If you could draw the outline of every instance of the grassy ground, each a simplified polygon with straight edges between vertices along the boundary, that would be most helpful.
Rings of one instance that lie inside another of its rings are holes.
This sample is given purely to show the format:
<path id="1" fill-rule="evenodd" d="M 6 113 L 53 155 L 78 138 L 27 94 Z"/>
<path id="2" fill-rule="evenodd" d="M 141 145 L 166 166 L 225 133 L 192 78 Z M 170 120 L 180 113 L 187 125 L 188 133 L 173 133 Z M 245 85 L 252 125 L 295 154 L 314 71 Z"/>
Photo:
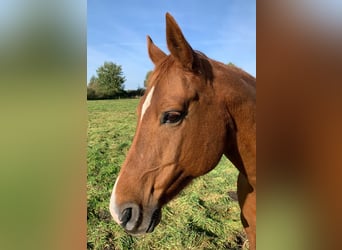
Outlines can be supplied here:
<path id="1" fill-rule="evenodd" d="M 89 118 L 88 131 L 88 179 L 87 186 L 88 230 L 87 234 L 88 240 L 87 249 L 137 249 L 141 250 L 156 249 L 160 250 L 173 249 L 240 249 L 245 238 L 239 218 L 239 210 L 237 202 L 228 197 L 228 191 L 236 190 L 236 182 L 237 172 L 227 159 L 223 158 L 217 167 L 208 174 L 197 179 L 164 208 L 162 220 L 153 233 L 145 236 L 133 237 L 127 234 L 112 220 L 108 209 L 110 196 L 115 180 L 133 138 L 136 124 L 136 117 L 135 112 L 138 101 L 137 99 L 126 100 L 88 101 Z"/>

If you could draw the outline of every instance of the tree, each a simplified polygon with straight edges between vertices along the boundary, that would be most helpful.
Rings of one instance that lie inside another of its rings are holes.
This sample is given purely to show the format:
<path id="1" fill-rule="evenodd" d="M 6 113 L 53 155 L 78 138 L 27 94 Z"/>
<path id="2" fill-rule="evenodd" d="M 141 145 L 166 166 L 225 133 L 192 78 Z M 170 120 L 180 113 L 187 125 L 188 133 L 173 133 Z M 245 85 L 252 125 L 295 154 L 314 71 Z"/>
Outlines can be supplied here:
<path id="1" fill-rule="evenodd" d="M 92 100 L 97 99 L 96 93 L 95 90 L 89 87 L 87 87 L 87 100 Z"/>
<path id="2" fill-rule="evenodd" d="M 89 84 L 88 82 L 88 87 L 94 89 L 96 87 L 98 79 L 93 75 L 90 79 Z"/>
<path id="3" fill-rule="evenodd" d="M 87 98 L 88 100 L 97 99 L 98 93 L 98 88 L 99 90 L 97 78 L 93 75 L 90 79 L 90 80 L 87 86 Z"/>
<path id="4" fill-rule="evenodd" d="M 149 71 L 148 71 L 145 77 L 144 83 L 144 87 L 147 88 L 148 82 L 149 77 L 153 71 L 151 70 Z"/>
<path id="5" fill-rule="evenodd" d="M 117 96 L 124 92 L 124 83 L 126 79 L 124 78 L 121 66 L 116 64 L 112 62 L 104 62 L 104 65 L 100 66 L 97 70 L 97 78 L 93 79 L 95 83 L 95 85 L 98 84 L 98 88 L 97 91 L 100 98 L 112 98 Z"/>

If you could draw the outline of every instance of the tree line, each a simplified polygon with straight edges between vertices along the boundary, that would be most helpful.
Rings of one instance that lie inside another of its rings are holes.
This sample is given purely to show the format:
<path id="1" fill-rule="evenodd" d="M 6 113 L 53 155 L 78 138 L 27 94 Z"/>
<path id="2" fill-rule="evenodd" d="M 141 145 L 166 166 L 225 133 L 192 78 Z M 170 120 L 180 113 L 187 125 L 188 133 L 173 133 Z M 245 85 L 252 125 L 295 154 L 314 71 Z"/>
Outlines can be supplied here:
<path id="1" fill-rule="evenodd" d="M 112 62 L 103 62 L 105 63 L 96 70 L 97 76 L 92 76 L 87 86 L 87 100 L 107 99 L 130 98 L 139 97 L 143 95 L 145 91 L 145 88 L 140 88 L 140 87 L 135 90 L 125 90 L 124 82 L 127 80 L 123 74 L 121 65 L 118 65 Z M 146 78 L 144 82 L 147 82 Z M 145 76 L 148 77 L 148 74 Z"/>
<path id="2" fill-rule="evenodd" d="M 105 63 L 96 70 L 97 76 L 92 76 L 87 86 L 87 100 L 107 99 L 130 98 L 134 98 L 138 97 L 143 96 L 145 92 L 145 88 L 147 87 L 147 82 L 148 78 L 152 71 L 148 71 L 145 78 L 143 88 L 138 87 L 136 90 L 124 90 L 124 82 L 127 80 L 123 74 L 121 65 L 118 65 L 112 62 L 103 62 Z M 233 63 L 230 62 L 226 64 L 230 66 L 236 67 Z"/>

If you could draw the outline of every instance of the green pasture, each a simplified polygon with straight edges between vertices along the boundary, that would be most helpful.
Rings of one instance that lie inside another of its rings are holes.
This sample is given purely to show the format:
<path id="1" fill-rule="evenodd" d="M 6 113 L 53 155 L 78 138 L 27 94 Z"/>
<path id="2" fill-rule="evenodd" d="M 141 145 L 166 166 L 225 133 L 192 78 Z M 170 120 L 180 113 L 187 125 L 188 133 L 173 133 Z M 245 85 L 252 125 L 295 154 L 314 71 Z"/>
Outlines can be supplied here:
<path id="1" fill-rule="evenodd" d="M 195 180 L 172 201 L 163 208 L 162 222 L 156 227 L 154 232 L 145 236 L 133 237 L 125 233 L 123 229 L 114 223 L 108 210 L 110 195 L 118 172 L 132 141 L 136 124 L 136 107 L 139 100 L 135 99 L 122 99 L 120 100 L 88 101 L 88 151 L 87 160 L 88 164 L 87 193 L 87 249 L 136 249 L 143 250 L 154 249 L 158 250 L 169 249 L 240 249 L 245 238 L 239 217 L 239 208 L 237 202 L 228 196 L 228 192 L 236 190 L 237 171 L 224 156 L 216 168 L 208 174 Z"/>

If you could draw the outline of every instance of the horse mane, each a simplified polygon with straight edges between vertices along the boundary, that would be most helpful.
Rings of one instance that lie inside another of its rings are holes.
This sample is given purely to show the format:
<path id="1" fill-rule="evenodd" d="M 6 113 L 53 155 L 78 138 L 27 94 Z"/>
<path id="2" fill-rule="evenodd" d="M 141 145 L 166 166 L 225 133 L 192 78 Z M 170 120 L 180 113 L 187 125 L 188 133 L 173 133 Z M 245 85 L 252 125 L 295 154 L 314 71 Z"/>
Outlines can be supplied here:
<path id="1" fill-rule="evenodd" d="M 213 73 L 212 67 L 208 57 L 202 52 L 196 50 L 194 54 L 196 59 L 195 60 L 195 67 L 198 72 L 199 73 L 203 75 L 206 80 L 207 83 L 212 84 L 214 78 Z"/>

